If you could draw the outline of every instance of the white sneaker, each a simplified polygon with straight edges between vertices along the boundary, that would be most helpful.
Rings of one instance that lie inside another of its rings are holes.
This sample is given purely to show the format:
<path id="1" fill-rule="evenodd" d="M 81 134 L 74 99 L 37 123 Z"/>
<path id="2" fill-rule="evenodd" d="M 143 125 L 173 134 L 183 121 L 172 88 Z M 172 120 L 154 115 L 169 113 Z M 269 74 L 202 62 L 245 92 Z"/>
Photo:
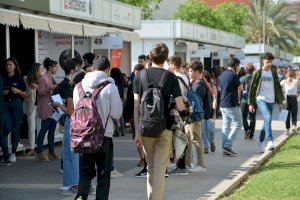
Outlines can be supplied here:
<path id="1" fill-rule="evenodd" d="M 294 124 L 292 127 L 292 134 L 295 134 L 297 132 L 297 128 Z"/>
<path id="2" fill-rule="evenodd" d="M 124 175 L 122 174 L 116 170 L 113 170 L 111 173 L 111 177 L 120 177 Z"/>
<path id="3" fill-rule="evenodd" d="M 168 163 L 167 166 L 168 169 L 175 169 L 176 167 L 176 163 Z"/>
<path id="4" fill-rule="evenodd" d="M 62 191 L 66 191 L 70 189 L 71 187 L 70 186 L 68 187 L 62 186 L 62 188 L 61 186 L 59 190 Z"/>
<path id="5" fill-rule="evenodd" d="M 258 149 L 259 153 L 264 153 L 264 149 L 265 151 L 264 147 L 264 143 L 262 142 L 258 142 Z"/>
<path id="6" fill-rule="evenodd" d="M 203 167 L 196 165 L 198 166 L 196 166 L 193 168 L 189 168 L 188 171 L 192 173 L 197 173 L 202 172 L 202 173 L 206 172 L 206 169 L 207 168 Z"/>
<path id="7" fill-rule="evenodd" d="M 13 153 L 11 153 L 9 159 L 9 160 L 11 163 L 15 163 L 16 161 L 16 155 Z"/>
<path id="8" fill-rule="evenodd" d="M 290 130 L 288 128 L 285 132 L 285 135 L 288 136 L 290 135 Z"/>
<path id="9" fill-rule="evenodd" d="M 274 150 L 275 149 L 275 145 L 273 141 L 269 141 L 271 142 L 268 142 L 267 147 L 268 150 Z"/>

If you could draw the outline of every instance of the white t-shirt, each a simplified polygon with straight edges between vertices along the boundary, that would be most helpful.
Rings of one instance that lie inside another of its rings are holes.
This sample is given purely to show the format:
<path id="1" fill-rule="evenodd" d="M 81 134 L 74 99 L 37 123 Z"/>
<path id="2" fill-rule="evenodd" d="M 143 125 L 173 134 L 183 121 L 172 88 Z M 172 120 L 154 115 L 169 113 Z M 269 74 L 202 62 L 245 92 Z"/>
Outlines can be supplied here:
<path id="1" fill-rule="evenodd" d="M 178 79 L 179 85 L 181 90 L 182 96 L 185 96 L 186 98 L 188 91 L 186 87 L 185 87 L 181 80 Z M 189 85 L 189 81 L 187 75 L 183 74 L 182 74 L 175 72 L 174 74 L 177 76 L 182 78 L 186 84 L 188 87 Z"/>
<path id="2" fill-rule="evenodd" d="M 272 75 L 272 71 L 271 70 L 267 71 L 262 70 L 261 79 L 261 85 L 260 90 L 258 95 L 257 100 L 262 100 L 268 103 L 274 103 L 275 101 L 275 94 L 274 83 L 274 79 Z"/>
<path id="3" fill-rule="evenodd" d="M 292 83 L 291 83 L 286 80 L 281 81 L 281 85 L 285 94 L 288 95 L 297 95 L 298 85 L 298 81 L 296 79 L 292 79 Z"/>

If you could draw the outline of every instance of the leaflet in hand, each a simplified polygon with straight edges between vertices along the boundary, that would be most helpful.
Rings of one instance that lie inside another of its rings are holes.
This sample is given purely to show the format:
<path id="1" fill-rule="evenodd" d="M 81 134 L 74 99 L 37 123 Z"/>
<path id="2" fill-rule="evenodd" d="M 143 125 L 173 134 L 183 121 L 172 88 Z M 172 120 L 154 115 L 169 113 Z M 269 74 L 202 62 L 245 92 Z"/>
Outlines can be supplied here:
<path id="1" fill-rule="evenodd" d="M 284 110 L 284 109 L 280 111 L 278 115 L 278 120 L 281 121 L 285 122 L 287 119 L 288 114 L 288 110 Z"/>
<path id="2" fill-rule="evenodd" d="M 51 98 L 52 102 L 56 102 L 60 104 L 61 105 L 65 104 L 64 103 L 63 100 L 59 94 L 58 94 L 51 96 Z M 64 114 L 64 113 L 61 108 L 58 108 L 54 110 L 54 112 L 58 112 L 60 114 Z M 51 107 L 54 109 L 52 106 Z"/>

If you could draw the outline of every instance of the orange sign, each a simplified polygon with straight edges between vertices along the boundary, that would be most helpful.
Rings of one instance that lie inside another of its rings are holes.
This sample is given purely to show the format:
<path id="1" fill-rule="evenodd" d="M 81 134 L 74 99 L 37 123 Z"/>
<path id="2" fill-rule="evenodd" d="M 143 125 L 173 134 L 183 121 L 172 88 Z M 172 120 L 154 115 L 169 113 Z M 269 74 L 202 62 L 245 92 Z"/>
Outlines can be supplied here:
<path id="1" fill-rule="evenodd" d="M 111 68 L 120 68 L 121 64 L 122 49 L 112 49 L 111 51 L 110 60 Z"/>

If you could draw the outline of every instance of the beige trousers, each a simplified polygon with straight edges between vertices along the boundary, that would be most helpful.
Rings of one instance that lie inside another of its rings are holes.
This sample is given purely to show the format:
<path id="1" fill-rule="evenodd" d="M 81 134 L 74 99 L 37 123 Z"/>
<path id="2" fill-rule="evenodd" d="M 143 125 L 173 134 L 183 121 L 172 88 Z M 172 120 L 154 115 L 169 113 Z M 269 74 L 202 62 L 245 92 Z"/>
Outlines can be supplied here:
<path id="1" fill-rule="evenodd" d="M 187 134 L 189 142 L 186 155 L 186 163 L 189 167 L 193 162 L 192 157 L 192 144 L 194 144 L 196 148 L 197 158 L 197 165 L 202 166 L 200 167 L 205 167 L 204 160 L 204 147 L 203 142 L 201 136 L 201 122 L 194 122 L 186 126 L 185 127 L 185 133 Z"/>
<path id="2" fill-rule="evenodd" d="M 160 136 L 160 137 L 156 138 L 142 137 L 144 147 L 145 157 L 148 165 L 147 188 L 147 192 L 148 200 L 163 200 L 164 184 L 166 167 L 168 162 L 172 145 L 172 136 L 173 132 L 169 130 L 164 130 Z"/>

